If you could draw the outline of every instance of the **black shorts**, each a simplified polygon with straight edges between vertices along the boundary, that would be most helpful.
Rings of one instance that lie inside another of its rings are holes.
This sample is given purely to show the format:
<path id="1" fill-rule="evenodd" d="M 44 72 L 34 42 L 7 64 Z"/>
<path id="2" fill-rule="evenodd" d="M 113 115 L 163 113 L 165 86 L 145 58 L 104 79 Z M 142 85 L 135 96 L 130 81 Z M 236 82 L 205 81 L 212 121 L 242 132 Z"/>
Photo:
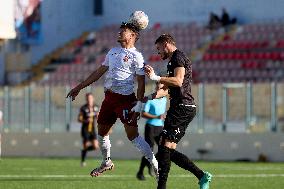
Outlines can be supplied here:
<path id="1" fill-rule="evenodd" d="M 97 133 L 93 131 L 94 132 L 89 132 L 85 129 L 82 129 L 81 131 L 81 135 L 84 143 L 90 141 L 97 140 Z"/>
<path id="2" fill-rule="evenodd" d="M 145 140 L 150 146 L 152 150 L 153 150 L 153 148 L 156 141 L 157 146 L 159 142 L 159 137 L 163 129 L 163 126 L 154 126 L 150 124 L 146 124 L 145 126 L 145 130 L 144 134 L 145 136 Z"/>
<path id="3" fill-rule="evenodd" d="M 162 137 L 171 141 L 177 143 L 181 140 L 184 135 L 187 128 L 190 122 L 192 121 L 196 114 L 196 107 L 187 106 L 181 105 L 174 105 L 176 106 L 171 106 L 167 112 L 167 115 L 165 121 L 164 128 L 161 134 Z"/>

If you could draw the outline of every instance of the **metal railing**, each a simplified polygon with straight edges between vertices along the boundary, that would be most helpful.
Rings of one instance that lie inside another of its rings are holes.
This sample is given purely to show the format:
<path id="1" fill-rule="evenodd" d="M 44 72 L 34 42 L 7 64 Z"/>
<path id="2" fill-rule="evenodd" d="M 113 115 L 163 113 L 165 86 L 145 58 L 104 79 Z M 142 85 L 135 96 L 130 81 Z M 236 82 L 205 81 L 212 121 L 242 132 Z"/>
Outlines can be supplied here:
<path id="1" fill-rule="evenodd" d="M 205 132 L 283 132 L 284 104 L 284 83 L 267 83 L 263 84 L 245 83 L 238 84 L 217 84 L 213 85 L 207 84 L 203 84 L 193 85 L 192 90 L 198 106 L 197 116 L 190 125 L 190 131 L 202 133 Z M 0 108 L 3 112 L 4 121 L 1 130 L 4 132 L 55 132 L 78 131 L 80 127 L 77 121 L 77 115 L 79 111 L 79 107 L 85 103 L 84 94 L 87 92 L 93 92 L 97 104 L 100 105 L 104 97 L 103 86 L 88 87 L 82 91 L 74 102 L 65 98 L 67 93 L 70 89 L 70 86 L 55 87 L 43 86 L 30 86 L 22 88 L 6 87 L 0 88 Z M 153 88 L 148 86 L 145 94 L 149 94 Z M 142 125 L 146 122 L 142 118 L 138 123 Z M 122 127 L 115 127 L 119 130 L 123 130 Z"/>

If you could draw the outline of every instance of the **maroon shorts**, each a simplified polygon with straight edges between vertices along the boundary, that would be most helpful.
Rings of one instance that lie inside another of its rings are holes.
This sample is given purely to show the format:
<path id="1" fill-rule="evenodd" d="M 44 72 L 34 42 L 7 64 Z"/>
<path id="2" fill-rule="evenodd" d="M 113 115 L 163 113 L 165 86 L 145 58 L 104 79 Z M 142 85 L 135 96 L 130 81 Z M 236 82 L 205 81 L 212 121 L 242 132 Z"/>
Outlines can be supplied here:
<path id="1" fill-rule="evenodd" d="M 130 122 L 133 113 L 129 113 L 134 106 L 137 100 L 135 95 L 134 93 L 130 95 L 123 95 L 111 92 L 112 91 L 106 91 L 105 94 L 105 98 L 103 102 L 99 113 L 98 120 L 98 124 L 105 125 L 112 125 L 116 122 L 117 118 L 120 118 L 121 122 L 128 125 L 133 126 L 137 126 L 137 121 Z"/>

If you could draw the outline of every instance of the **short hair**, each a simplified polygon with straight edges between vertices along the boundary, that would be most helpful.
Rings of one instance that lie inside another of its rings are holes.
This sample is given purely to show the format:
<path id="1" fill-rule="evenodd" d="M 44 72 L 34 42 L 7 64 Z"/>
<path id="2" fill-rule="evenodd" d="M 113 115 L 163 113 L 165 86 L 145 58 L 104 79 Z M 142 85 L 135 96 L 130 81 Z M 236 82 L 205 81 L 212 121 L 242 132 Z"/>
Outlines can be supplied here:
<path id="1" fill-rule="evenodd" d="M 122 28 L 128 28 L 129 29 L 136 34 L 136 40 L 135 40 L 136 42 L 139 38 L 140 36 L 140 32 L 139 34 L 140 31 L 139 28 L 134 25 L 134 24 L 126 22 L 122 22 L 121 26 L 119 27 Z"/>
<path id="2" fill-rule="evenodd" d="M 169 34 L 163 34 L 157 38 L 155 42 L 155 44 L 160 43 L 168 43 L 174 45 L 176 45 L 176 43 L 173 37 Z"/>
<path id="3" fill-rule="evenodd" d="M 131 23 L 126 22 L 122 22 L 121 26 L 119 27 L 122 28 L 127 28 L 138 34 L 139 34 L 140 31 L 138 27 Z"/>

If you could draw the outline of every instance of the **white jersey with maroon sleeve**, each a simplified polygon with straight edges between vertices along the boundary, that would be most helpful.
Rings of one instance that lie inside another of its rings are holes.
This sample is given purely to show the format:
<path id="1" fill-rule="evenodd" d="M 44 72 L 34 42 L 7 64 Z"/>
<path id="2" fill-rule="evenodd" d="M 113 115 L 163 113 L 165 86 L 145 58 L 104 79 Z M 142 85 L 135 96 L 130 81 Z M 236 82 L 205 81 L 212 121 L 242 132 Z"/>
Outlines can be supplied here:
<path id="1" fill-rule="evenodd" d="M 134 91 L 134 85 L 135 75 L 144 75 L 144 59 L 141 53 L 137 51 L 135 47 L 128 49 L 120 47 L 115 47 L 110 50 L 107 54 L 105 60 L 102 64 L 109 67 L 106 75 L 105 82 L 105 89 L 109 89 L 114 92 L 119 94 L 126 95 L 131 95 Z"/>

